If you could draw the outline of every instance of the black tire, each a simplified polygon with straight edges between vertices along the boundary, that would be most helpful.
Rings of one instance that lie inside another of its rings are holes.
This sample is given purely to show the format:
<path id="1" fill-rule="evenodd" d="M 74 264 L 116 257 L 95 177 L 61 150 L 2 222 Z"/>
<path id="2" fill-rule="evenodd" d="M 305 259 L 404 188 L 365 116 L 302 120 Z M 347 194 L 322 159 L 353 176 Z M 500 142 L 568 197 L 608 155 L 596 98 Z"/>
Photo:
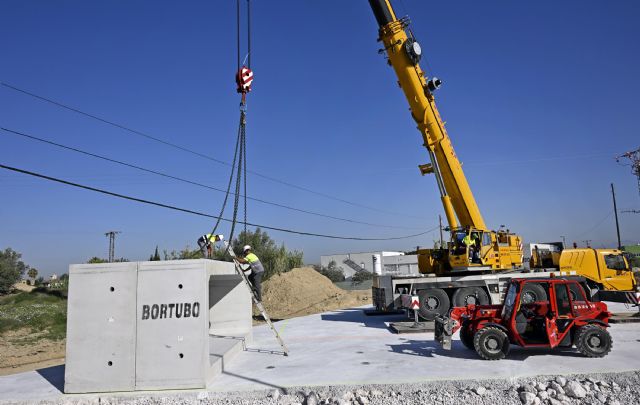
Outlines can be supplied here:
<path id="1" fill-rule="evenodd" d="M 420 303 L 419 314 L 422 319 L 430 321 L 435 319 L 437 315 L 443 316 L 447 315 L 450 309 L 450 299 L 444 290 L 436 288 L 417 291 L 420 298 Z"/>
<path id="2" fill-rule="evenodd" d="M 545 290 L 541 285 L 533 283 L 526 283 L 522 291 L 521 296 L 521 303 L 525 304 L 534 302 L 539 301 L 548 301 L 548 296 Z"/>
<path id="3" fill-rule="evenodd" d="M 569 293 L 572 301 L 583 301 L 584 299 L 582 293 L 586 294 L 581 285 L 577 284 L 569 283 Z"/>
<path id="4" fill-rule="evenodd" d="M 587 357 L 597 358 L 606 356 L 611 351 L 613 343 L 611 336 L 605 328 L 594 324 L 589 324 L 578 328 L 575 335 L 574 343 L 580 353 Z"/>
<path id="5" fill-rule="evenodd" d="M 473 333 L 470 329 L 470 325 L 469 324 L 465 322 L 462 326 L 460 330 L 460 339 L 464 346 L 469 349 L 471 350 L 475 350 L 474 343 L 474 338 Z"/>
<path id="6" fill-rule="evenodd" d="M 455 291 L 452 297 L 453 307 L 463 307 L 469 304 L 482 305 L 488 305 L 490 302 L 489 298 L 486 292 L 480 287 L 467 287 L 463 288 L 460 288 Z"/>
<path id="7" fill-rule="evenodd" d="M 508 337 L 505 332 L 498 328 L 489 326 L 479 330 L 475 334 L 473 341 L 475 350 L 482 359 L 489 360 L 499 360 L 505 358 L 509 351 L 510 347 L 510 343 Z"/>

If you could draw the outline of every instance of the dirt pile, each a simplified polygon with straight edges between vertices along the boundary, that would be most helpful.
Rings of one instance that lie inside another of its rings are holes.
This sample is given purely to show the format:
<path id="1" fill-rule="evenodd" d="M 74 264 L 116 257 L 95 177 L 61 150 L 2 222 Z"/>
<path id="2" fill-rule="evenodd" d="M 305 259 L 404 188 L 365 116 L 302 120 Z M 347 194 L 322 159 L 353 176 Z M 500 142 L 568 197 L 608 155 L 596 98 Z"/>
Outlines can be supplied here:
<path id="1" fill-rule="evenodd" d="M 371 294 L 370 290 L 346 291 L 336 286 L 327 278 L 310 267 L 296 268 L 288 272 L 273 276 L 263 284 L 263 303 L 270 316 L 274 319 L 283 319 L 307 315 L 322 312 L 364 305 L 371 303 Z"/>

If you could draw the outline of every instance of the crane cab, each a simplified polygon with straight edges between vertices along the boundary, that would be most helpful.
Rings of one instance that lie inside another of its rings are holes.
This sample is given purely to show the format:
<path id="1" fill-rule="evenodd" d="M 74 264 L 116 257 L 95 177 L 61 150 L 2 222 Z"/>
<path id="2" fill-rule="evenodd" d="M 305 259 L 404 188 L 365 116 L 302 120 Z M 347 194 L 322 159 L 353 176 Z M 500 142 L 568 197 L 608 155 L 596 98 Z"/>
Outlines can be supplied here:
<path id="1" fill-rule="evenodd" d="M 438 275 L 449 272 L 488 271 L 510 269 L 521 267 L 523 262 L 522 243 L 520 236 L 510 233 L 509 230 L 491 231 L 467 227 L 462 227 L 451 230 L 451 238 L 447 245 L 437 249 L 424 249 L 418 250 L 419 271 L 424 274 L 433 273 Z"/>

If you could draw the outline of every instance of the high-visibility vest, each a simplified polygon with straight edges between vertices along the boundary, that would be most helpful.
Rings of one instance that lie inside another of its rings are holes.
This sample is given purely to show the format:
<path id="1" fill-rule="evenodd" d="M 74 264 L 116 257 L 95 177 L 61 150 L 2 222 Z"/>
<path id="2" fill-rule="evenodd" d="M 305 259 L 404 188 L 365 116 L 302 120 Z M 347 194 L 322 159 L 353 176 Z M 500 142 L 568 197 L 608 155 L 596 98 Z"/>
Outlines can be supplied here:
<path id="1" fill-rule="evenodd" d="M 467 246 L 471 245 L 472 241 L 472 240 L 470 236 L 471 235 L 467 235 L 463 238 L 462 242 Z"/>
<path id="2" fill-rule="evenodd" d="M 257 273 L 265 272 L 264 271 L 264 269 L 258 257 L 254 253 L 250 253 L 245 256 L 245 260 L 250 264 L 253 271 Z"/>

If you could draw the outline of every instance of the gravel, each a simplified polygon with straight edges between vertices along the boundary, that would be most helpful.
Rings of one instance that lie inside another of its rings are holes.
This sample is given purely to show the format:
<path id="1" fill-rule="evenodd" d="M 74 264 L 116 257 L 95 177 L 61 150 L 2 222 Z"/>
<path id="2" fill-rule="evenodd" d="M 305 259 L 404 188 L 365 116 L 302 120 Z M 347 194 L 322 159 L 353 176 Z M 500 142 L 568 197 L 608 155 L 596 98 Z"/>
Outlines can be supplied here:
<path id="1" fill-rule="evenodd" d="M 232 405 L 356 405 L 454 404 L 477 405 L 483 404 L 498 405 L 514 404 L 519 405 L 575 405 L 579 404 L 606 405 L 640 404 L 640 371 L 633 372 L 562 376 L 545 376 L 521 378 L 485 380 L 453 380 L 394 385 L 340 386 L 271 388 L 267 390 L 246 392 L 196 392 L 145 394 L 98 395 L 86 396 L 79 395 L 67 396 L 54 401 L 37 401 L 43 405 L 77 405 L 81 404 L 102 405 L 128 404 L 145 405 L 181 405 L 185 404 L 207 405 L 211 404 Z"/>

